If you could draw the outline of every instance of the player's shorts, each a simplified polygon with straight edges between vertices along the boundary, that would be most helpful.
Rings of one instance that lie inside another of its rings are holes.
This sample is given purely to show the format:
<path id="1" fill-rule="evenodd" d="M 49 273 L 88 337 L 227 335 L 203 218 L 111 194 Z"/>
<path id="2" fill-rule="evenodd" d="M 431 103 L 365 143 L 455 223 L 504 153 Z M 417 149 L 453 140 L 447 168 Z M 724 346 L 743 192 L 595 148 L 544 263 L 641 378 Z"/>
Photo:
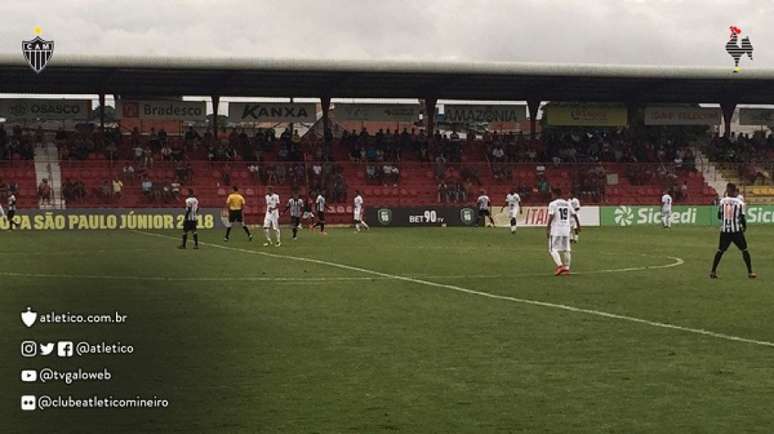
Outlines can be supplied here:
<path id="1" fill-rule="evenodd" d="M 14 210 L 8 210 L 7 213 L 7 218 L 10 222 L 11 221 L 14 219 L 16 211 Z"/>
<path id="2" fill-rule="evenodd" d="M 263 227 L 267 229 L 270 228 L 275 230 L 279 228 L 279 217 L 277 213 L 271 212 L 273 213 L 267 213 L 265 217 Z"/>
<path id="3" fill-rule="evenodd" d="M 318 211 L 317 216 L 320 222 L 325 222 L 325 211 Z"/>
<path id="4" fill-rule="evenodd" d="M 243 223 L 243 211 L 241 210 L 229 210 L 229 222 L 232 223 L 236 222 Z"/>
<path id="5" fill-rule="evenodd" d="M 183 224 L 183 228 L 184 232 L 195 232 L 197 229 L 197 220 L 189 220 L 185 219 Z"/>
<path id="6" fill-rule="evenodd" d="M 662 209 L 662 216 L 665 217 L 671 217 L 672 211 L 671 209 Z"/>
<path id="7" fill-rule="evenodd" d="M 748 246 L 743 232 L 721 232 L 720 234 L 719 245 L 718 249 L 725 252 L 732 243 L 741 250 L 746 250 Z"/>
<path id="8" fill-rule="evenodd" d="M 571 247 L 570 236 L 549 236 L 549 252 L 560 251 L 571 251 Z"/>
<path id="9" fill-rule="evenodd" d="M 518 219 L 519 212 L 519 208 L 508 209 L 508 215 L 510 219 Z"/>
<path id="10" fill-rule="evenodd" d="M 355 221 L 361 221 L 362 219 L 362 210 L 360 209 L 355 209 L 353 213 L 354 222 Z"/>
<path id="11" fill-rule="evenodd" d="M 291 223 L 292 227 L 297 227 L 301 226 L 301 217 L 295 216 L 291 216 Z"/>

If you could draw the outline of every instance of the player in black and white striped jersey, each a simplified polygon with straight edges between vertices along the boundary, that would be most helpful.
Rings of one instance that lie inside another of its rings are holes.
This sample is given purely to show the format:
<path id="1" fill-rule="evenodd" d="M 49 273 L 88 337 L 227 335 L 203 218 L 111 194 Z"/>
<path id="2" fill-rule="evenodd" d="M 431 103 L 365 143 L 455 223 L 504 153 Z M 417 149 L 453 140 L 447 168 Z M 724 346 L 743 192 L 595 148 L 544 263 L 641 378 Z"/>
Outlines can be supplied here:
<path id="1" fill-rule="evenodd" d="M 717 268 L 724 253 L 732 243 L 740 249 L 748 271 L 748 278 L 756 278 L 757 276 L 752 270 L 751 259 L 748 249 L 747 242 L 744 234 L 746 230 L 745 204 L 738 196 L 736 184 L 730 183 L 727 186 L 727 196 L 720 200 L 718 212 L 718 216 L 721 220 L 720 237 L 718 250 L 715 255 L 710 276 L 713 280 L 717 278 Z"/>
<path id="2" fill-rule="evenodd" d="M 181 249 L 185 249 L 187 243 L 188 233 L 191 232 L 193 236 L 194 244 L 194 249 L 198 249 L 199 247 L 197 227 L 199 211 L 199 201 L 194 195 L 193 189 L 188 189 L 188 196 L 185 201 L 185 212 L 183 224 L 182 244 L 178 247 Z"/>
<path id="3" fill-rule="evenodd" d="M 299 195 L 298 191 L 295 191 L 293 195 L 289 200 L 286 206 L 285 211 L 290 211 L 292 230 L 292 239 L 295 240 L 297 239 L 297 233 L 301 226 L 301 219 L 303 215 L 305 207 L 305 201 Z"/>
<path id="4" fill-rule="evenodd" d="M 12 191 L 7 198 L 7 212 L 6 217 L 8 221 L 10 230 L 14 230 L 14 226 L 19 227 L 19 223 L 15 222 L 15 216 L 17 209 L 17 200 L 15 195 Z"/>

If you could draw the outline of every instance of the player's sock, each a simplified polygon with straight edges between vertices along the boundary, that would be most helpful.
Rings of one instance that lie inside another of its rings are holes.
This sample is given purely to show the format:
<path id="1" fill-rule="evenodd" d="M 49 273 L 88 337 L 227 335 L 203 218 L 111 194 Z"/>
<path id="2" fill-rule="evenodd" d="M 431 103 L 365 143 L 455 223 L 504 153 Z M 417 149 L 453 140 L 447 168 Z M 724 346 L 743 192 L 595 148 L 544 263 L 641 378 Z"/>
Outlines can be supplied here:
<path id="1" fill-rule="evenodd" d="M 199 244 L 198 235 L 198 233 L 195 233 L 193 234 L 194 246 L 198 248 Z"/>
<path id="2" fill-rule="evenodd" d="M 356 231 L 359 232 L 361 231 L 360 223 L 356 223 L 355 226 Z"/>
<path id="3" fill-rule="evenodd" d="M 226 231 L 225 237 L 226 239 L 230 238 L 231 227 L 228 227 Z"/>
<path id="4" fill-rule="evenodd" d="M 370 228 L 365 221 L 361 221 L 360 224 L 366 229 L 364 230 L 369 230 Z"/>
<path id="5" fill-rule="evenodd" d="M 325 232 L 325 224 L 326 223 L 322 222 L 319 224 L 320 230 L 321 232 Z"/>
<path id="6" fill-rule="evenodd" d="M 556 251 L 551 251 L 550 254 L 557 267 L 561 266 L 562 264 L 562 260 L 558 252 Z"/>
<path id="7" fill-rule="evenodd" d="M 186 247 L 187 243 L 187 233 L 184 233 L 182 236 L 182 242 L 181 246 L 184 248 Z"/>
<path id="8" fill-rule="evenodd" d="M 747 250 L 743 250 L 745 251 L 742 251 L 743 258 L 748 271 L 748 274 L 752 274 L 751 256 Z"/>
<path id="9" fill-rule="evenodd" d="M 249 239 L 250 238 L 253 236 L 246 225 L 243 225 L 242 227 Z"/>
<path id="10" fill-rule="evenodd" d="M 280 234 L 280 230 L 278 227 L 276 230 L 275 228 L 276 242 L 278 245 L 280 242 L 280 238 L 281 238 Z"/>
<path id="11" fill-rule="evenodd" d="M 266 240 L 270 243 L 272 242 L 270 229 L 268 228 L 266 228 L 264 229 Z"/>
<path id="12" fill-rule="evenodd" d="M 564 265 L 568 270 L 571 266 L 571 252 L 567 251 L 565 252 L 563 252 L 563 263 Z"/>
<path id="13" fill-rule="evenodd" d="M 292 236 L 294 239 L 298 237 L 297 236 L 298 226 L 294 226 L 292 229 Z"/>
<path id="14" fill-rule="evenodd" d="M 715 255 L 714 258 L 712 268 L 712 272 L 715 273 L 722 257 L 724 252 L 720 250 L 718 250 Z"/>

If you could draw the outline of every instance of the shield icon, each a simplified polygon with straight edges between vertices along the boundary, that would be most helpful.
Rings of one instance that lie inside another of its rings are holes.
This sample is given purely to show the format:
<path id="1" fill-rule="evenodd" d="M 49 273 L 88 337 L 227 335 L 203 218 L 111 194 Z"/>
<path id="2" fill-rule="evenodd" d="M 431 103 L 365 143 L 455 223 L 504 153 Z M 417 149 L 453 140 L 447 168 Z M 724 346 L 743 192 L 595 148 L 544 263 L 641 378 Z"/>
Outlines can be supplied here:
<path id="1" fill-rule="evenodd" d="M 33 326 L 36 321 L 38 317 L 38 316 L 37 312 L 33 312 L 30 307 L 27 307 L 27 311 L 21 313 L 21 319 L 24 324 L 29 328 Z"/>
<path id="2" fill-rule="evenodd" d="M 474 223 L 476 219 L 474 210 L 470 208 L 464 208 L 460 210 L 460 219 L 464 225 L 470 225 Z"/>
<path id="3" fill-rule="evenodd" d="M 54 48 L 54 41 L 47 41 L 37 36 L 33 39 L 28 41 L 22 41 L 22 51 L 25 58 L 30 67 L 37 73 L 43 71 L 52 57 Z"/>
<path id="4" fill-rule="evenodd" d="M 377 214 L 379 223 L 385 226 L 390 225 L 392 220 L 392 213 L 391 209 L 385 208 L 383 208 L 378 210 Z"/>

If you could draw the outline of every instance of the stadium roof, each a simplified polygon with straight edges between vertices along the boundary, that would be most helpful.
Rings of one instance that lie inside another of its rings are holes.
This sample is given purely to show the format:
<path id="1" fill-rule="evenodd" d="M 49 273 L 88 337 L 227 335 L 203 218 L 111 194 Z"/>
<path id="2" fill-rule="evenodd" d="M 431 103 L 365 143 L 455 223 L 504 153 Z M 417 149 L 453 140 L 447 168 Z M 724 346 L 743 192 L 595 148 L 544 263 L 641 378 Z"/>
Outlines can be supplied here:
<path id="1" fill-rule="evenodd" d="M 758 69 L 751 67 L 735 75 L 731 68 L 636 66 L 578 64 L 552 64 L 497 62 L 340 61 L 328 60 L 143 57 L 55 55 L 46 69 L 38 76 L 27 66 L 22 55 L 0 55 L 0 93 L 109 94 L 155 96 L 204 95 L 286 97 L 389 98 L 421 98 L 433 96 L 442 99 L 498 100 L 525 100 L 532 99 L 566 101 L 712 103 L 723 102 L 766 104 L 774 103 L 774 69 Z"/>

